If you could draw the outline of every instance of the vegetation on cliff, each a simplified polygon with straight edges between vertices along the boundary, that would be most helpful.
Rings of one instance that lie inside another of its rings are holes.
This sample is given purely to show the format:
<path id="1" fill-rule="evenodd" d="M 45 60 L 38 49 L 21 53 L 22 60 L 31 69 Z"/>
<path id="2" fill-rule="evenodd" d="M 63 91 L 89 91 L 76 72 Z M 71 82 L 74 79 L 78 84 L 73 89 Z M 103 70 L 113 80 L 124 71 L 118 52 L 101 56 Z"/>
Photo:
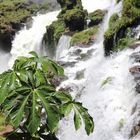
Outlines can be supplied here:
<path id="1" fill-rule="evenodd" d="M 30 2 L 26 0 L 4 0 L 0 1 L 0 41 L 1 41 L 9 45 L 11 42 L 12 38 L 16 31 L 18 31 L 21 27 L 22 23 L 26 22 L 27 18 L 31 17 L 31 15 L 35 12 L 36 12 L 41 8 L 47 8 L 47 5 L 38 5 L 30 1 Z"/>
<path id="2" fill-rule="evenodd" d="M 123 0 L 123 5 L 122 14 L 120 18 L 117 14 L 113 15 L 112 16 L 110 20 L 109 28 L 106 32 L 104 36 L 105 38 L 104 42 L 105 50 L 105 54 L 108 55 L 110 54 L 110 50 L 111 51 L 115 48 L 113 47 L 117 47 L 117 43 L 121 38 L 125 38 L 127 35 L 127 29 L 131 27 L 135 27 L 138 23 L 140 20 L 140 7 L 139 5 L 140 1 L 138 0 Z M 118 48 L 114 49 L 117 50 L 117 49 Z"/>
<path id="3" fill-rule="evenodd" d="M 89 45 L 89 43 L 93 43 L 96 38 L 95 35 L 97 33 L 99 26 L 96 26 L 89 28 L 86 30 L 84 30 L 80 32 L 75 33 L 72 37 L 71 42 L 70 41 L 71 46 L 74 46 L 79 45 L 77 46 Z"/>
<path id="4" fill-rule="evenodd" d="M 92 21 L 90 21 L 88 26 L 90 27 L 93 26 L 100 24 L 103 20 L 105 15 L 107 12 L 108 11 L 104 10 L 99 9 L 95 11 L 91 13 L 90 12 L 88 18 Z"/>
<path id="5" fill-rule="evenodd" d="M 83 9 L 82 5 L 81 0 L 57 0 L 61 7 L 61 11 L 58 16 L 58 20 L 54 22 L 48 27 L 46 28 L 46 32 L 44 36 L 44 40 L 47 46 L 56 46 L 61 36 L 64 32 L 70 32 L 71 36 L 72 36 L 71 45 L 77 45 L 88 44 L 94 41 L 94 36 L 95 34 L 98 30 L 98 26 L 102 21 L 106 13 L 106 11 L 104 10 L 97 10 L 93 12 L 88 15 L 87 11 Z M 88 26 L 87 23 L 87 19 L 89 19 L 91 20 Z M 92 27 L 94 28 L 89 28 L 88 30 L 88 27 Z"/>

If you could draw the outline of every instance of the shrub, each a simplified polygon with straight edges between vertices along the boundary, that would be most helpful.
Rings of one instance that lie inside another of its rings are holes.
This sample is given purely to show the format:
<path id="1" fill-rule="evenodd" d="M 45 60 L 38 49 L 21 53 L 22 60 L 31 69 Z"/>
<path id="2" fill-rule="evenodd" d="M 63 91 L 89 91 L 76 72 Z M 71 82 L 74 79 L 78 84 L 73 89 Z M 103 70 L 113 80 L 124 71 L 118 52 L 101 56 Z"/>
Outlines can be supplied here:
<path id="1" fill-rule="evenodd" d="M 69 114 L 73 109 L 74 113 L 74 122 L 76 130 L 80 128 L 82 119 L 85 124 L 85 129 L 88 135 L 93 131 L 94 126 L 92 117 L 89 114 L 87 109 L 82 106 L 82 104 L 73 100 L 70 94 L 66 92 L 57 91 L 55 86 L 52 85 L 51 82 L 52 79 L 57 76 L 64 76 L 64 69 L 54 62 L 46 57 L 40 57 L 34 52 L 30 52 L 32 56 L 28 58 L 26 57 L 19 57 L 15 62 L 12 69 L 5 72 L 0 75 L 0 97 L 1 111 L 5 113 L 7 121 L 14 127 L 15 131 L 20 129 L 25 135 L 29 135 L 33 137 L 39 137 L 44 138 L 43 132 L 47 135 L 47 138 L 54 135 L 58 128 L 58 124 L 61 119 Z"/>

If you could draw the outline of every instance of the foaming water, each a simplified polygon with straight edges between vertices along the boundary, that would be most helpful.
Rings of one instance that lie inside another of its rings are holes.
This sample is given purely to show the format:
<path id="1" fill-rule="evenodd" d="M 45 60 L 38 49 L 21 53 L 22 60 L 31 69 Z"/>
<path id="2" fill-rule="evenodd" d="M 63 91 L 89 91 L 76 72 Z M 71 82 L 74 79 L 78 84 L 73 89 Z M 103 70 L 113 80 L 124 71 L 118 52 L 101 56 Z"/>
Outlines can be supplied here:
<path id="1" fill-rule="evenodd" d="M 98 9 L 106 9 L 111 5 L 109 4 L 113 1 L 111 0 L 82 0 L 83 7 L 86 9 L 87 9 L 88 12 L 92 12 Z"/>
<path id="2" fill-rule="evenodd" d="M 59 60 L 61 56 L 62 59 L 62 57 L 66 57 L 65 56 L 68 52 L 70 46 L 70 42 L 71 38 L 70 36 L 62 35 L 62 36 L 59 41 L 57 46 L 56 53 L 56 58 L 54 59 Z"/>
<path id="3" fill-rule="evenodd" d="M 12 48 L 11 52 L 10 52 L 12 56 L 10 61 L 9 64 L 11 66 L 16 58 L 19 56 L 27 56 L 30 51 L 35 51 L 41 54 L 42 48 L 41 49 L 42 44 L 42 40 L 43 36 L 46 31 L 46 26 L 50 25 L 51 23 L 57 19 L 57 14 L 58 16 L 59 11 L 54 11 L 56 12 L 52 12 L 44 14 L 45 15 L 40 15 L 40 14 L 35 17 L 33 17 L 33 24 L 31 28 L 29 30 L 26 26 L 20 31 L 16 34 L 15 38 L 12 43 Z"/>
<path id="4" fill-rule="evenodd" d="M 0 73 L 1 73 L 7 70 L 8 68 L 8 62 L 10 59 L 10 54 L 9 53 L 4 51 L 0 49 Z"/>
<path id="5" fill-rule="evenodd" d="M 73 121 L 73 113 L 67 118 L 62 120 L 60 124 L 60 128 L 58 132 L 58 136 L 60 140 L 78 140 L 76 139 L 85 140 L 129 140 L 130 134 L 130 130 L 131 132 L 133 126 L 132 123 L 135 119 L 131 115 L 132 108 L 135 103 L 137 98 L 135 91 L 135 83 L 132 76 L 129 72 L 129 68 L 132 66 L 132 62 L 130 58 L 131 54 L 140 50 L 139 48 L 135 50 L 128 49 L 113 55 L 107 58 L 104 57 L 103 40 L 103 35 L 106 30 L 108 26 L 109 19 L 113 13 L 117 12 L 117 13 L 121 11 L 121 3 L 116 5 L 115 1 L 111 1 L 108 9 L 108 13 L 102 25 L 99 32 L 97 42 L 92 46 L 88 48 L 73 47 L 69 49 L 67 55 L 65 55 L 65 58 L 59 58 L 59 60 L 69 64 L 69 66 L 65 65 L 65 73 L 69 80 L 64 81 L 59 87 L 71 87 L 72 92 L 71 93 L 76 100 L 82 102 L 84 106 L 88 108 L 91 115 L 94 118 L 95 126 L 94 132 L 89 136 L 87 136 L 83 127 L 76 132 L 74 128 Z M 138 134 L 133 140 L 138 140 L 140 137 Z M 95 2 L 99 4 L 99 0 Z M 80 75 L 80 77 L 76 75 Z"/>

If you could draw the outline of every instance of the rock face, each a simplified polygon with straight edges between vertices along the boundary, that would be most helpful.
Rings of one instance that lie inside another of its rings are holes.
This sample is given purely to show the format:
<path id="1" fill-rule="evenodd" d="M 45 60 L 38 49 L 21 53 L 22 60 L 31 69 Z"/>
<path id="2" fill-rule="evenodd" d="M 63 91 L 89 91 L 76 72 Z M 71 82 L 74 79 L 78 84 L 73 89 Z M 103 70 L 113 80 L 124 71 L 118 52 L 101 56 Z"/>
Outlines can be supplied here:
<path id="1" fill-rule="evenodd" d="M 59 18 L 63 19 L 65 24 L 67 28 L 69 28 L 70 31 L 80 31 L 84 29 L 86 14 L 87 16 L 87 12 L 83 10 L 82 4 L 81 0 L 57 0 L 60 5 L 62 10 L 59 15 Z"/>
<path id="2" fill-rule="evenodd" d="M 129 69 L 130 73 L 134 76 L 134 80 L 135 80 L 137 84 L 136 85 L 136 89 L 137 93 L 140 93 L 140 65 L 136 65 L 134 66 Z M 136 62 L 139 63 L 140 61 L 140 52 L 135 52 L 137 53 L 133 53 L 131 56 L 131 59 L 133 59 L 135 63 Z"/>
<path id="3" fill-rule="evenodd" d="M 64 15 L 64 21 L 66 25 L 66 27 L 68 27 L 70 31 L 82 31 L 84 29 L 85 23 L 85 19 L 86 15 L 85 17 L 85 12 L 82 10 L 76 8 L 76 9 L 69 10 L 68 9 Z"/>
<path id="4" fill-rule="evenodd" d="M 34 3 L 30 1 L 27 2 L 15 0 L 12 1 L 6 0 L 2 1 L 0 1 L 0 10 L 1 8 L 0 15 L 0 44 L 4 44 L 4 46 L 9 46 L 8 48 L 10 51 L 11 42 L 13 38 L 13 37 L 18 30 L 20 30 L 20 29 L 23 25 L 22 23 L 26 22 L 27 19 L 30 18 L 33 13 L 39 11 L 41 7 L 41 5 L 37 5 Z M 45 9 L 45 6 L 44 7 Z"/>
<path id="5" fill-rule="evenodd" d="M 89 14 L 89 17 L 90 21 L 88 26 L 90 27 L 100 24 L 103 20 L 104 17 L 107 12 L 106 10 L 101 10 L 99 9 Z"/>
<path id="6" fill-rule="evenodd" d="M 111 20 L 110 18 L 109 28 L 106 32 L 104 36 L 105 40 L 104 38 L 105 55 L 110 55 L 110 52 L 116 50 L 117 50 L 117 45 L 119 40 L 123 38 L 125 38 L 129 35 L 127 33 L 128 29 L 133 28 L 131 29 L 135 28 L 138 24 L 140 20 L 140 7 L 138 7 L 139 3 L 139 1 L 137 0 L 123 0 L 123 3 L 122 16 L 120 17 L 116 15 L 112 15 Z M 115 46 L 115 50 L 114 48 Z"/>

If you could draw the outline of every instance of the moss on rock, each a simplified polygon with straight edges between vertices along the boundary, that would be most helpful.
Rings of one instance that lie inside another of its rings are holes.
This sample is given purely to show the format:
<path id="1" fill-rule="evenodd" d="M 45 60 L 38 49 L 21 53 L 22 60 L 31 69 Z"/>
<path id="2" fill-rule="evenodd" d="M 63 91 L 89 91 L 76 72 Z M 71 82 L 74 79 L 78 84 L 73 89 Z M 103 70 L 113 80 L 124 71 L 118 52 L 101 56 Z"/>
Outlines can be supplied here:
<path id="1" fill-rule="evenodd" d="M 38 11 L 39 10 L 41 6 L 39 6 L 36 4 L 32 2 L 28 2 L 27 0 L 3 0 L 1 1 L 0 2 L 0 41 L 4 43 L 8 44 L 8 47 L 11 43 L 11 41 L 13 37 L 14 34 L 15 36 L 15 32 L 19 30 L 22 25 L 23 22 L 26 22 L 27 18 L 29 18 L 33 13 Z"/>
<path id="2" fill-rule="evenodd" d="M 68 9 L 64 15 L 64 21 L 66 25 L 66 27 L 68 27 L 70 31 L 80 31 L 84 29 L 85 23 L 85 12 L 82 10 L 75 8 L 76 9 L 69 10 Z"/>
<path id="3" fill-rule="evenodd" d="M 95 34 L 97 33 L 99 26 L 95 26 L 93 27 L 88 29 L 80 32 L 75 33 L 72 37 L 71 42 L 70 41 L 71 46 L 80 45 L 84 45 L 82 44 L 87 45 L 95 40 Z"/>
<path id="4" fill-rule="evenodd" d="M 109 25 L 109 29 L 107 31 L 104 36 L 105 38 L 104 43 L 105 51 L 105 55 L 109 55 L 111 50 L 115 49 L 113 47 L 118 45 L 116 45 L 119 40 L 119 39 L 124 38 L 125 38 L 127 34 L 126 33 L 127 28 L 131 27 L 138 24 L 138 23 L 140 19 L 140 8 L 136 6 L 139 2 L 139 0 L 138 1 L 136 0 L 123 0 L 123 4 L 122 15 L 120 18 L 116 15 L 112 17 L 111 18 L 112 21 L 111 22 Z M 112 24 L 113 26 L 110 25 Z"/>
<path id="5" fill-rule="evenodd" d="M 105 15 L 107 11 L 105 10 L 101 10 L 99 9 L 91 13 L 89 13 L 89 19 L 91 20 L 89 24 L 89 27 L 97 25 L 101 23 L 102 22 Z"/>
<path id="6" fill-rule="evenodd" d="M 61 36 L 65 30 L 66 26 L 65 28 L 65 24 L 64 21 L 60 20 L 56 20 L 58 21 L 54 21 L 51 25 L 46 27 L 46 32 L 44 36 L 44 39 L 43 39 L 48 46 L 55 46 L 55 44 L 57 44 Z"/>

